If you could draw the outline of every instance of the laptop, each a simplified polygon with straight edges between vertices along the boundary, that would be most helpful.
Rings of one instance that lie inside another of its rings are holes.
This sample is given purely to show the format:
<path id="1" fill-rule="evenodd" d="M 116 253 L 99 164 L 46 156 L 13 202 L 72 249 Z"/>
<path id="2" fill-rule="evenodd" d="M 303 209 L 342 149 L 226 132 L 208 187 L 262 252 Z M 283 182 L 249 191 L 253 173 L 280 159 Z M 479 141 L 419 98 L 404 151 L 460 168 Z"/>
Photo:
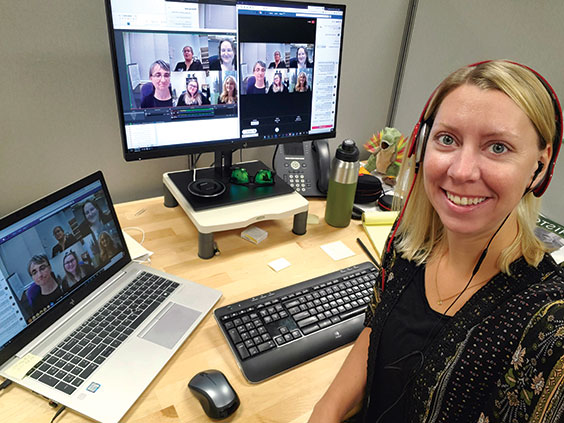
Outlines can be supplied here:
<path id="1" fill-rule="evenodd" d="M 102 172 L 96 172 L 0 220 L 0 375 L 54 401 L 102 423 L 118 422 L 220 298 L 221 292 L 132 261 L 127 247 Z"/>

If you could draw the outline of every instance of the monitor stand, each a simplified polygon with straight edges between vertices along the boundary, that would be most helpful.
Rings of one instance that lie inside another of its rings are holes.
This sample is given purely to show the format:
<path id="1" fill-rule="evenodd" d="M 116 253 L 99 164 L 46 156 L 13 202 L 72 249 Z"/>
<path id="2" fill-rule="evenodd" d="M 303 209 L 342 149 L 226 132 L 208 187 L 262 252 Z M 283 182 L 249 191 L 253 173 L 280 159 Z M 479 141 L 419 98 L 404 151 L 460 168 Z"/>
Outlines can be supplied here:
<path id="1" fill-rule="evenodd" d="M 305 235 L 309 202 L 280 178 L 276 177 L 275 184 L 267 187 L 243 186 L 229 183 L 229 173 L 230 161 L 228 159 L 229 167 L 225 165 L 211 168 L 198 169 L 194 181 L 194 171 L 184 171 L 163 173 L 164 197 L 165 207 L 174 207 L 180 205 L 199 232 L 198 257 L 205 259 L 212 258 L 218 250 L 213 237 L 215 232 L 247 227 L 251 224 L 259 221 L 294 217 L 292 232 L 298 235 Z M 255 161 L 238 164 L 248 170 L 251 175 L 259 169 L 267 168 L 261 161 Z M 215 195 L 216 188 L 220 192 L 222 183 L 226 190 Z M 194 189 L 203 191 L 203 195 L 194 194 Z M 216 155 L 216 163 L 221 162 Z"/>

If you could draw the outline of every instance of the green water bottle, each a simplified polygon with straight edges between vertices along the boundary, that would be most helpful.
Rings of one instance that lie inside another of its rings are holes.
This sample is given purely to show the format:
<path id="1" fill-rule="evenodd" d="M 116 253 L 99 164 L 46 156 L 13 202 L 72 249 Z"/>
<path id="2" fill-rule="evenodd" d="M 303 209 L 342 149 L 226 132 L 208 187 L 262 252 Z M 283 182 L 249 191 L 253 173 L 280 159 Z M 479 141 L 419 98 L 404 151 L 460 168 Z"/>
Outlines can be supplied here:
<path id="1" fill-rule="evenodd" d="M 359 151 L 354 141 L 350 139 L 346 139 L 338 146 L 335 157 L 332 162 L 328 190 L 325 214 L 325 221 L 330 225 L 336 227 L 345 227 L 349 225 L 351 217 L 360 166 L 359 161 Z"/>

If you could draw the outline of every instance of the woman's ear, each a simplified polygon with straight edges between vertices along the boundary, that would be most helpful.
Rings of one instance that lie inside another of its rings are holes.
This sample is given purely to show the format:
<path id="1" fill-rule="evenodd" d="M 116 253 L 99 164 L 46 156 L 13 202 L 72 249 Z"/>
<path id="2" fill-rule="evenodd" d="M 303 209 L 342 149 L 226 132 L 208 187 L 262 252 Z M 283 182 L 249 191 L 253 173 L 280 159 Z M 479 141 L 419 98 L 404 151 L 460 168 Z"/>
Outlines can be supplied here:
<path id="1" fill-rule="evenodd" d="M 538 160 L 538 162 L 540 169 L 535 172 L 536 176 L 533 181 L 534 186 L 538 185 L 542 181 L 543 181 L 547 171 L 548 171 L 549 167 L 550 160 L 552 156 L 553 149 L 552 144 L 548 144 L 540 153 Z"/>

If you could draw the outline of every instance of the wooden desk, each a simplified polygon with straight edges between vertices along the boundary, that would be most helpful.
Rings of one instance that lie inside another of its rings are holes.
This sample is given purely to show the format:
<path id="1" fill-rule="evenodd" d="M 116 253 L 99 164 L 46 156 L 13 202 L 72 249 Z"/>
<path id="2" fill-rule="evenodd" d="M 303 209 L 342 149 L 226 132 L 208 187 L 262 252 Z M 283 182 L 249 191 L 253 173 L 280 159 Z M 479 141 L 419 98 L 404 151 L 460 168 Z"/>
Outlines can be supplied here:
<path id="1" fill-rule="evenodd" d="M 144 247 L 154 252 L 150 266 L 220 290 L 224 293 L 217 306 L 222 306 L 368 260 L 355 240 L 358 236 L 369 246 L 368 240 L 359 222 L 354 220 L 346 229 L 332 228 L 323 221 L 325 200 L 310 200 L 309 214 L 319 216 L 320 224 L 308 225 L 306 235 L 298 236 L 291 232 L 292 218 L 262 222 L 255 224 L 268 232 L 268 238 L 257 246 L 240 238 L 241 229 L 214 234 L 221 254 L 209 260 L 198 259 L 197 231 L 180 207 L 169 209 L 163 206 L 163 197 L 116 205 L 121 226 L 137 240 L 141 241 L 141 233 L 128 227 L 139 227 L 145 231 Z M 244 379 L 211 311 L 125 416 L 122 422 L 135 423 L 154 423 L 205 422 L 210 421 L 196 399 L 187 388 L 187 383 L 197 372 L 207 369 L 218 369 L 225 373 L 240 397 L 242 406 L 226 422 L 306 422 L 313 406 L 329 385 L 349 351 L 350 345 L 318 358 L 297 368 L 259 384 L 250 384 Z M 44 399 L 12 383 L 9 388 L 0 393 L 0 421 L 13 423 L 50 422 L 55 412 Z M 319 246 L 338 240 L 342 241 L 357 255 L 334 262 Z M 90 422 L 91 420 L 67 409 L 57 418 L 56 423 Z M 292 265 L 277 273 L 266 265 L 279 257 L 285 257 Z"/>

